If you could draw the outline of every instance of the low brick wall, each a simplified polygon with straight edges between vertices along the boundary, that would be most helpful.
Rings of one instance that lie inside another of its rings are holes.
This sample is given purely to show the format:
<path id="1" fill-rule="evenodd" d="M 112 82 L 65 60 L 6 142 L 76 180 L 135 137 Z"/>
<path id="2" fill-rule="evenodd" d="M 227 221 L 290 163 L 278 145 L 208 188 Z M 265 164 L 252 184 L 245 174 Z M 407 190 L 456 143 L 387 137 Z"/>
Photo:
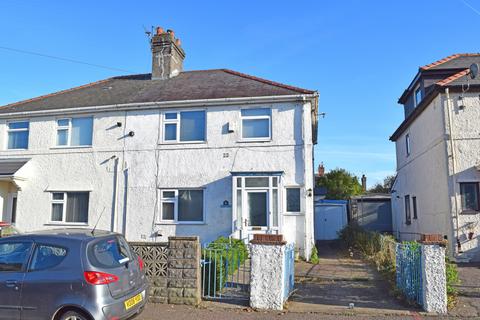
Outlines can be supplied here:
<path id="1" fill-rule="evenodd" d="M 179 304 L 198 305 L 201 300 L 201 271 L 200 267 L 201 249 L 198 237 L 169 237 L 168 243 L 135 242 L 130 244 L 133 250 L 142 257 L 150 284 L 149 301 L 153 303 L 162 303 Z"/>

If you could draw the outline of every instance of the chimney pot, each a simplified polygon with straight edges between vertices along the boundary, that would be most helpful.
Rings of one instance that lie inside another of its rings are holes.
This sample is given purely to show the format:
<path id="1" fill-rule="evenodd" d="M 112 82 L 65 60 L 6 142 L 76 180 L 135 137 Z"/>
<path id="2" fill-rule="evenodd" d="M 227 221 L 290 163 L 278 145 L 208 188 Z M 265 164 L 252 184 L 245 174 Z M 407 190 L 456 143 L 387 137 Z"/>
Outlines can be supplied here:
<path id="1" fill-rule="evenodd" d="M 367 188 L 367 179 L 364 173 L 361 178 L 362 190 L 364 192 L 366 192 Z"/>
<path id="2" fill-rule="evenodd" d="M 324 176 L 325 172 L 325 168 L 323 164 L 323 161 L 318 167 L 318 176 L 320 177 Z"/>
<path id="3" fill-rule="evenodd" d="M 159 35 L 164 33 L 164 29 L 161 27 L 157 27 L 156 30 L 156 34 Z"/>
<path id="4" fill-rule="evenodd" d="M 175 42 L 175 43 L 177 46 L 181 46 L 181 40 L 177 38 Z"/>

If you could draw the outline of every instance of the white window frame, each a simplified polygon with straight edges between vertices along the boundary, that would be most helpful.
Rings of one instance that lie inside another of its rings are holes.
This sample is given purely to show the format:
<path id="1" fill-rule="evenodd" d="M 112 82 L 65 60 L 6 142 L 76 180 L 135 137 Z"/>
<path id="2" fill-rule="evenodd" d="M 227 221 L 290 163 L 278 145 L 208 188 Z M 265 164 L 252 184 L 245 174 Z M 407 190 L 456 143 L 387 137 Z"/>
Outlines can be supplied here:
<path id="1" fill-rule="evenodd" d="M 169 188 L 165 189 L 158 189 L 159 195 L 159 207 L 158 211 L 159 213 L 157 219 L 157 224 L 186 224 L 190 225 L 195 224 L 205 224 L 206 206 L 205 195 L 206 191 L 205 188 L 182 188 L 174 189 Z M 202 211 L 203 215 L 201 221 L 178 221 L 178 199 L 179 191 L 184 190 L 202 191 L 202 205 L 203 209 Z M 174 220 L 167 220 L 163 219 L 163 202 L 168 203 L 174 203 Z M 163 192 L 174 192 L 174 198 L 169 197 L 163 198 Z"/>
<path id="2" fill-rule="evenodd" d="M 161 113 L 161 140 L 163 144 L 180 144 L 203 143 L 207 143 L 207 113 L 206 109 L 202 108 L 202 109 L 177 110 L 166 110 Z M 198 112 L 203 111 L 205 115 L 204 132 L 204 140 L 196 140 L 182 141 L 180 140 L 181 120 L 181 113 L 192 112 Z M 166 140 L 165 137 L 166 132 L 165 128 L 167 124 L 176 124 L 176 140 Z M 166 114 L 171 114 L 174 113 L 177 115 L 176 119 L 166 119 Z"/>
<path id="3" fill-rule="evenodd" d="M 414 104 L 416 108 L 419 105 L 423 99 L 423 94 L 421 90 L 421 86 L 419 85 L 415 88 L 414 93 Z M 417 100 L 417 91 L 419 91 L 420 89 L 420 100 Z"/>
<path id="4" fill-rule="evenodd" d="M 411 152 L 411 146 L 410 133 L 407 133 L 405 136 L 405 145 L 406 155 L 407 157 L 410 156 Z"/>
<path id="5" fill-rule="evenodd" d="M 94 123 L 94 119 L 93 116 L 87 115 L 86 116 L 72 117 L 66 117 L 56 118 L 55 121 L 56 128 L 55 143 L 54 148 L 87 148 L 92 147 L 93 143 L 93 133 L 94 129 L 93 127 Z M 78 118 L 91 118 L 92 120 L 92 131 L 91 136 L 92 134 L 91 144 L 87 145 L 72 145 L 71 143 L 72 129 L 72 120 Z M 67 130 L 67 144 L 65 145 L 59 145 L 58 142 L 58 131 L 61 130 Z M 68 126 L 59 126 L 58 121 L 60 121 L 61 120 L 68 120 Z"/>
<path id="6" fill-rule="evenodd" d="M 29 137 L 30 125 L 30 121 L 28 120 L 11 120 L 13 121 L 8 121 L 6 124 L 7 133 L 6 136 L 6 144 L 5 142 L 6 148 L 4 149 L 9 150 L 28 150 L 29 144 Z M 10 148 L 8 147 L 9 137 L 9 133 L 12 132 L 24 132 L 22 131 L 26 131 L 28 132 L 27 143 L 27 148 Z M 22 123 L 20 122 L 24 122 L 28 123 L 28 128 L 24 128 L 12 129 L 9 128 L 9 124 L 14 123 Z"/>
<path id="7" fill-rule="evenodd" d="M 89 193 L 89 191 L 51 191 L 50 194 L 51 201 L 50 208 L 50 213 L 49 224 L 73 225 L 79 225 L 84 226 L 88 225 L 88 222 L 87 223 L 83 222 L 67 222 L 66 219 L 67 202 L 68 196 L 67 194 L 70 192 L 85 192 Z M 53 208 L 53 204 L 61 204 L 63 205 L 62 216 L 62 220 L 60 221 L 56 221 L 52 220 Z M 53 199 L 53 193 L 58 194 L 62 193 L 63 194 L 63 198 L 64 199 L 60 200 Z M 87 219 L 88 220 L 88 216 Z"/>
<path id="8" fill-rule="evenodd" d="M 285 192 L 284 193 L 284 202 L 285 214 L 288 215 L 303 215 L 304 211 L 304 206 L 303 195 L 304 193 L 303 186 L 299 185 L 286 185 L 284 188 Z M 288 211 L 288 206 L 287 189 L 299 189 L 300 195 L 300 211 Z"/>
<path id="9" fill-rule="evenodd" d="M 240 141 L 244 141 L 248 142 L 253 141 L 271 141 L 272 139 L 272 108 L 268 107 L 253 107 L 249 108 L 242 108 L 239 110 L 240 124 Z M 243 120 L 259 120 L 262 119 L 268 119 L 268 126 L 269 124 L 268 133 L 268 137 L 259 137 L 253 138 L 243 137 Z M 242 114 L 242 110 L 249 110 L 252 109 L 266 109 L 270 110 L 270 115 L 250 116 L 243 116 Z"/>

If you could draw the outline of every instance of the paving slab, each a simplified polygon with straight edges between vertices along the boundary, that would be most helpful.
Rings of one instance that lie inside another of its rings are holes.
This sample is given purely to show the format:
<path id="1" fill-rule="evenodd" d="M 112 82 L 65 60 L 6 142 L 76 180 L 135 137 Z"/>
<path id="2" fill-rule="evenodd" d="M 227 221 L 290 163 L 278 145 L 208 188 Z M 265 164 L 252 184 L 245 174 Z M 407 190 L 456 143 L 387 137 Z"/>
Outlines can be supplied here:
<path id="1" fill-rule="evenodd" d="M 458 267 L 460 284 L 456 285 L 456 287 L 459 293 L 456 306 L 448 313 L 451 315 L 466 318 L 480 318 L 480 263 L 461 263 L 456 266 Z"/>

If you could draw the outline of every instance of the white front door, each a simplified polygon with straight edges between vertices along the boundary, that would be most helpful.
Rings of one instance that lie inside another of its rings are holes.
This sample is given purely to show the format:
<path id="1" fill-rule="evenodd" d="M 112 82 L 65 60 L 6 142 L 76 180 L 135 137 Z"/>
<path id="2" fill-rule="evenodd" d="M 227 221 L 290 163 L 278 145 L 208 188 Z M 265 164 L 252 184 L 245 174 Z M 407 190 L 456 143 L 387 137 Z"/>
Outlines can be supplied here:
<path id="1" fill-rule="evenodd" d="M 246 207 L 247 211 L 245 225 L 249 231 L 256 231 L 267 230 L 269 223 L 269 215 L 268 194 L 268 190 L 257 190 L 253 191 L 246 191 Z"/>

